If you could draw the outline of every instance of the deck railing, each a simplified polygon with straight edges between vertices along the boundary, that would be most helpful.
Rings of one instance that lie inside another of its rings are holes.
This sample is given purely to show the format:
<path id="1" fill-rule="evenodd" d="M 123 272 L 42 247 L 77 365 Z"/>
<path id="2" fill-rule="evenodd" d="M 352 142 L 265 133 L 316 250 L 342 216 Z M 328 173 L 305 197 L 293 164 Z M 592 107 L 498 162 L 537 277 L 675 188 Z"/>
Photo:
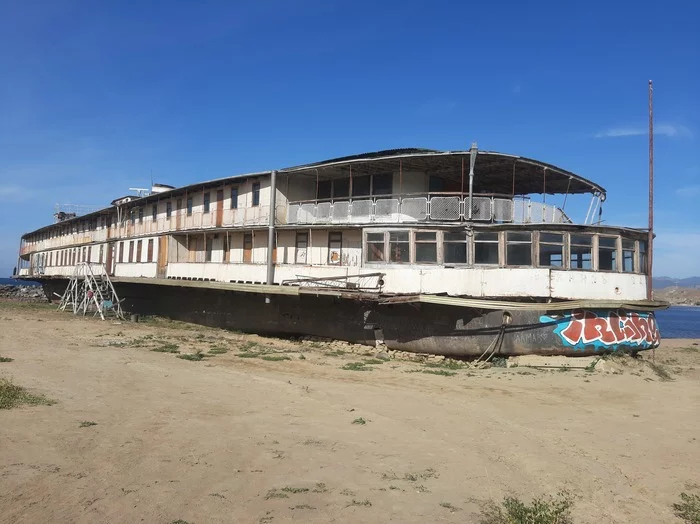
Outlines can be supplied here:
<path id="1" fill-rule="evenodd" d="M 363 197 L 355 199 L 307 201 L 290 203 L 287 209 L 286 224 L 402 223 L 410 223 L 432 221 L 469 221 L 491 223 L 572 223 L 569 218 L 560 208 L 549 204 L 533 202 L 526 198 L 515 199 L 480 195 L 472 197 L 471 214 L 469 212 L 469 197 L 462 194 L 448 194 L 442 193 L 438 195 L 413 195 L 382 197 Z"/>

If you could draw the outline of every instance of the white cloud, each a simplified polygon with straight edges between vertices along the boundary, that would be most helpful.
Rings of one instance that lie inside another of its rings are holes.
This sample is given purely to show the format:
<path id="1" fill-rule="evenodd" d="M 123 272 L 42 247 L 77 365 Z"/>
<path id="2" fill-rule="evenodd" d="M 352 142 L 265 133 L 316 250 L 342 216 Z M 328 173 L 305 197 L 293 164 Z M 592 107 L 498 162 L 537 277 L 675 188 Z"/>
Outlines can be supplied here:
<path id="1" fill-rule="evenodd" d="M 593 138 L 614 138 L 636 136 L 646 136 L 648 133 L 648 127 L 638 126 L 625 126 L 621 127 L 609 128 L 595 134 Z M 685 138 L 693 138 L 693 133 L 688 127 L 677 124 L 662 123 L 654 126 L 654 135 L 659 136 Z"/>
<path id="2" fill-rule="evenodd" d="M 692 186 L 688 186 L 679 188 L 676 190 L 676 194 L 680 197 L 684 198 L 688 198 L 700 196 L 700 185 L 696 185 Z"/>
<path id="3" fill-rule="evenodd" d="M 655 231 L 656 237 L 654 243 L 654 276 L 667 276 L 681 278 L 700 275 L 700 267 L 697 262 L 700 258 L 700 232 L 691 231 L 679 232 L 660 229 Z"/>

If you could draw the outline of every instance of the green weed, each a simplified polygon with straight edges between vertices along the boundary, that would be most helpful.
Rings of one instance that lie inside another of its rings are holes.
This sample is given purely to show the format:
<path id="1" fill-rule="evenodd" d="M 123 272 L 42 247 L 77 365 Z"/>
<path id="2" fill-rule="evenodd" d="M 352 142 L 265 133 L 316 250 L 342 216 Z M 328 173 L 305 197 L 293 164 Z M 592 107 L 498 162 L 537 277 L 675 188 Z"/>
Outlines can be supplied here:
<path id="1" fill-rule="evenodd" d="M 15 359 L 13 359 L 9 357 L 0 357 L 0 363 L 6 363 L 11 362 Z"/>
<path id="2" fill-rule="evenodd" d="M 674 503 L 673 506 L 674 514 L 679 518 L 689 524 L 700 524 L 700 497 L 696 494 L 680 493 L 681 503 Z"/>
<path id="3" fill-rule="evenodd" d="M 156 352 L 171 353 L 179 353 L 179 346 L 176 344 L 170 343 L 166 343 L 162 345 L 155 348 L 153 348 L 150 350 Z"/>
<path id="4" fill-rule="evenodd" d="M 206 356 L 200 351 L 195 352 L 197 353 L 191 354 L 181 354 L 177 355 L 177 359 L 178 358 L 190 361 L 199 361 L 203 360 Z"/>
<path id="5" fill-rule="evenodd" d="M 31 405 L 52 405 L 56 402 L 42 395 L 32 394 L 25 388 L 14 384 L 8 379 L 4 378 L 0 378 L 0 409 L 10 409 L 24 404 Z"/>
<path id="6" fill-rule="evenodd" d="M 482 509 L 481 524 L 571 524 L 570 512 L 573 505 L 573 500 L 567 492 L 560 492 L 556 497 L 542 498 L 535 498 L 529 505 L 514 497 L 505 497 L 500 506 L 491 501 Z"/>
<path id="7" fill-rule="evenodd" d="M 368 368 L 364 362 L 351 362 L 353 363 L 348 363 L 342 366 L 341 369 L 345 370 L 360 371 L 370 371 L 374 368 L 369 367 Z"/>
<path id="8" fill-rule="evenodd" d="M 79 426 L 81 428 L 89 427 L 97 425 L 97 423 L 92 421 L 82 421 Z"/>
<path id="9" fill-rule="evenodd" d="M 363 425 L 365 425 L 367 422 L 364 418 L 360 417 L 355 419 L 352 422 L 352 424 Z"/>

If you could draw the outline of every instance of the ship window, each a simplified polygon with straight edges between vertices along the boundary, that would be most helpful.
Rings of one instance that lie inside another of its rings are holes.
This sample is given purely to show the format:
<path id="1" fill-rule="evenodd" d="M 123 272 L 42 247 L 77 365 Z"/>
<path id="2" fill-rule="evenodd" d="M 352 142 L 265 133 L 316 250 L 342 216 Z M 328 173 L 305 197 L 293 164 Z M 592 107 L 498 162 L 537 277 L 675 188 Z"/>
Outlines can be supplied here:
<path id="1" fill-rule="evenodd" d="M 443 235 L 443 246 L 444 264 L 467 264 L 467 239 L 466 232 L 460 231 L 462 232 L 445 232 Z"/>
<path id="2" fill-rule="evenodd" d="M 316 198 L 320 200 L 327 199 L 331 198 L 332 188 L 332 180 L 322 180 L 317 183 L 317 194 Z"/>
<path id="3" fill-rule="evenodd" d="M 137 242 L 136 253 L 136 257 L 135 262 L 139 264 L 142 260 L 142 240 L 138 240 Z"/>
<path id="4" fill-rule="evenodd" d="M 130 220 L 132 225 L 135 224 L 136 214 L 135 210 L 131 208 L 130 213 Z"/>
<path id="5" fill-rule="evenodd" d="M 372 176 L 372 195 L 387 195 L 392 194 L 393 186 L 393 173 L 387 173 L 385 174 L 376 174 Z"/>
<path id="6" fill-rule="evenodd" d="M 142 207 L 140 207 L 138 213 L 139 219 L 139 223 L 142 223 L 144 218 L 144 208 Z"/>
<path id="7" fill-rule="evenodd" d="M 540 233 L 539 246 L 539 266 L 544 267 L 563 267 L 564 251 L 564 245 L 563 234 L 549 233 Z"/>
<path id="8" fill-rule="evenodd" d="M 645 241 L 639 241 L 639 272 L 644 273 L 648 273 L 648 267 L 647 248 L 646 250 L 647 244 Z"/>
<path id="9" fill-rule="evenodd" d="M 400 231 L 398 232 L 389 232 L 389 246 L 390 262 L 399 263 L 410 263 L 410 252 L 409 231 Z"/>
<path id="10" fill-rule="evenodd" d="M 154 204 L 152 207 L 152 220 L 155 221 L 157 220 L 157 204 Z"/>
<path id="11" fill-rule="evenodd" d="M 231 194 L 230 196 L 231 200 L 230 205 L 230 209 L 236 209 L 238 208 L 238 204 L 239 188 L 237 187 L 232 187 L 231 190 Z"/>
<path id="12" fill-rule="evenodd" d="M 384 233 L 367 233 L 367 262 L 380 262 L 385 261 L 385 252 Z"/>
<path id="13" fill-rule="evenodd" d="M 259 182 L 255 182 L 252 186 L 252 206 L 259 206 L 260 202 L 260 184 Z"/>
<path id="14" fill-rule="evenodd" d="M 154 242 L 153 238 L 148 240 L 147 251 L 147 262 L 153 262 L 153 256 Z M 100 258 L 102 255 L 101 253 Z"/>
<path id="15" fill-rule="evenodd" d="M 437 232 L 415 232 L 415 263 L 437 263 Z"/>
<path id="16" fill-rule="evenodd" d="M 166 218 L 171 218 L 172 212 L 172 203 L 173 202 L 169 201 L 167 202 L 166 203 Z"/>
<path id="17" fill-rule="evenodd" d="M 371 183 L 370 176 L 360 176 L 352 178 L 352 196 L 355 197 L 370 196 L 370 191 Z"/>
<path id="18" fill-rule="evenodd" d="M 120 242 L 119 245 L 119 254 L 118 261 L 119 263 L 123 263 L 124 259 L 124 242 Z"/>
<path id="19" fill-rule="evenodd" d="M 328 265 L 338 265 L 342 264 L 342 232 L 329 232 L 329 236 L 328 243 L 329 247 L 328 254 Z"/>
<path id="20" fill-rule="evenodd" d="M 474 259 L 475 264 L 482 264 L 497 265 L 499 261 L 498 233 L 484 232 L 474 232 Z"/>
<path id="21" fill-rule="evenodd" d="M 341 179 L 333 181 L 333 198 L 347 198 L 349 195 L 349 179 Z"/>
<path id="22" fill-rule="evenodd" d="M 187 208 L 187 216 L 191 216 L 192 215 L 193 207 L 193 198 L 188 196 L 186 204 Z"/>
<path id="23" fill-rule="evenodd" d="M 210 192 L 206 192 L 203 196 L 203 212 L 205 213 L 209 213 L 210 211 L 210 202 L 211 196 Z"/>
<path id="24" fill-rule="evenodd" d="M 213 244 L 213 238 L 211 237 L 206 237 L 205 250 L 205 262 L 211 262 L 212 260 Z"/>
<path id="25" fill-rule="evenodd" d="M 589 235 L 582 235 L 572 234 L 570 237 L 570 269 L 591 269 L 592 251 L 592 237 Z"/>
<path id="26" fill-rule="evenodd" d="M 598 270 L 617 271 L 618 267 L 617 260 L 618 260 L 617 253 L 617 237 L 610 237 L 600 236 L 598 240 Z"/>
<path id="27" fill-rule="evenodd" d="M 304 232 L 296 232 L 296 237 L 295 264 L 307 264 L 308 239 L 308 233 Z"/>
<path id="28" fill-rule="evenodd" d="M 128 262 L 131 263 L 133 262 L 134 250 L 134 241 L 130 241 L 129 244 L 129 257 Z"/>
<path id="29" fill-rule="evenodd" d="M 532 264 L 532 234 L 529 232 L 507 232 L 506 237 L 506 265 L 513 266 L 528 266 Z"/>
<path id="30" fill-rule="evenodd" d="M 634 258 L 635 241 L 622 238 L 622 268 L 624 272 L 634 272 L 635 269 Z"/>

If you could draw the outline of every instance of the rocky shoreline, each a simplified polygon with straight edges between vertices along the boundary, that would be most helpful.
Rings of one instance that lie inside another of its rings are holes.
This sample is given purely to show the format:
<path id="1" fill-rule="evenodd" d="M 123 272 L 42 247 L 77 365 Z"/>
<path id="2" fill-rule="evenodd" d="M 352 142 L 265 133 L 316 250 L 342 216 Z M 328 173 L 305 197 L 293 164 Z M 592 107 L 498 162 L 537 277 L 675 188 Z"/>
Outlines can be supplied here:
<path id="1" fill-rule="evenodd" d="M 14 300 L 27 301 L 48 301 L 41 286 L 15 285 L 0 285 L 0 298 L 9 298 Z"/>

